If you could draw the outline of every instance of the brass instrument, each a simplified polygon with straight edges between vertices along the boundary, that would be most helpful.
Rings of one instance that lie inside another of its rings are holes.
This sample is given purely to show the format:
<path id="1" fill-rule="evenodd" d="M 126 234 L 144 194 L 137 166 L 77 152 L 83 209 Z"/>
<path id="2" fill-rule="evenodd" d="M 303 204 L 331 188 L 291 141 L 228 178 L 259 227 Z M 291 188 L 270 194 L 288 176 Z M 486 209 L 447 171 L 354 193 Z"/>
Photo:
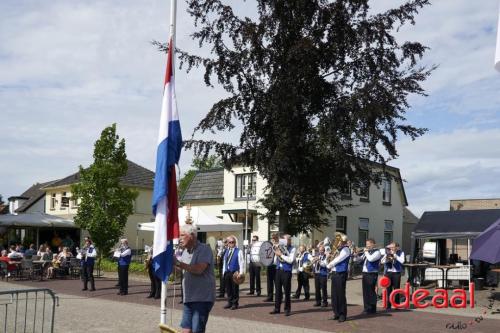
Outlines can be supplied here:
<path id="1" fill-rule="evenodd" d="M 339 254 L 340 253 L 338 249 L 340 245 L 341 244 L 347 242 L 348 239 L 346 235 L 340 232 L 336 232 L 335 234 L 335 238 L 332 245 L 332 250 L 328 255 L 326 259 L 327 264 L 328 264 L 334 260 Z"/>
<path id="2" fill-rule="evenodd" d="M 358 255 L 356 256 L 362 255 L 366 250 L 370 251 L 379 250 L 382 248 L 376 247 L 369 248 L 363 247 L 365 248 L 355 248 L 354 251 L 354 255 Z"/>
<path id="3" fill-rule="evenodd" d="M 238 285 L 244 283 L 245 279 L 245 274 L 241 274 L 238 272 L 234 272 L 232 276 L 233 282 Z"/>
<path id="4" fill-rule="evenodd" d="M 273 250 L 275 253 L 277 249 L 278 250 L 282 253 L 282 255 L 288 256 L 289 254 L 286 244 L 285 242 L 285 244 L 280 241 L 276 244 L 273 244 Z M 283 261 L 283 259 L 281 257 L 277 258 L 281 261 Z"/>

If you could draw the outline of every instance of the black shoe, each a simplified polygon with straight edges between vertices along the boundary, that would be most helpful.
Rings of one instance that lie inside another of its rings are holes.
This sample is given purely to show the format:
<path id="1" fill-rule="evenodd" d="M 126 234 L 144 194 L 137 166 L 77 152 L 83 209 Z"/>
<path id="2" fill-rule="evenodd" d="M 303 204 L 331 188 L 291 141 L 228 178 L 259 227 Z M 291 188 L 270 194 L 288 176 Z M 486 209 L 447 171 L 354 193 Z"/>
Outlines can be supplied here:
<path id="1" fill-rule="evenodd" d="M 336 315 L 332 317 L 331 316 L 330 320 L 338 320 L 339 318 L 340 317 Z"/>
<path id="2" fill-rule="evenodd" d="M 304 300 L 306 301 L 310 300 L 310 296 L 305 296 Z"/>
<path id="3" fill-rule="evenodd" d="M 257 297 L 261 296 L 261 292 L 257 292 L 256 295 Z"/>
<path id="4" fill-rule="evenodd" d="M 249 292 L 245 295 L 254 295 L 254 293 L 252 290 L 251 292 Z"/>
<path id="5" fill-rule="evenodd" d="M 292 296 L 293 299 L 297 299 L 301 297 L 300 296 L 295 294 L 295 295 Z"/>
<path id="6" fill-rule="evenodd" d="M 96 289 L 95 288 L 91 288 L 90 291 L 96 291 Z"/>
<path id="7" fill-rule="evenodd" d="M 279 314 L 280 312 L 280 310 L 276 309 L 275 309 L 268 314 Z"/>
<path id="8" fill-rule="evenodd" d="M 123 295 L 123 292 L 120 291 L 116 294 L 119 295 Z"/>
<path id="9" fill-rule="evenodd" d="M 120 284 L 116 284 L 115 287 L 120 287 Z"/>
<path id="10" fill-rule="evenodd" d="M 338 320 L 339 324 L 340 322 L 344 322 L 346 319 L 346 317 L 342 315 L 338 317 L 340 318 Z"/>
<path id="11" fill-rule="evenodd" d="M 82 291 L 84 291 L 89 290 L 87 288 L 83 288 Z"/>
<path id="12" fill-rule="evenodd" d="M 273 302 L 273 298 L 269 298 L 269 297 L 265 299 L 264 302 Z"/>
<path id="13" fill-rule="evenodd" d="M 320 303 L 316 303 L 312 306 L 317 307 L 321 306 L 321 304 Z"/>
<path id="14" fill-rule="evenodd" d="M 324 308 L 328 307 L 328 303 L 324 303 L 320 306 L 323 308 Z"/>
<path id="15" fill-rule="evenodd" d="M 230 304 L 226 304 L 224 307 L 224 309 L 228 309 L 232 307 L 232 305 Z"/>
<path id="16" fill-rule="evenodd" d="M 288 310 L 286 311 L 285 312 L 285 316 L 290 316 L 291 314 L 292 313 Z"/>
<path id="17" fill-rule="evenodd" d="M 238 305 L 233 305 L 231 308 L 231 310 L 235 310 L 238 309 Z"/>
<path id="18" fill-rule="evenodd" d="M 126 291 L 121 294 L 123 295 L 128 295 L 128 291 Z"/>
<path id="19" fill-rule="evenodd" d="M 152 298 L 155 296 L 151 294 L 146 297 L 147 298 Z"/>

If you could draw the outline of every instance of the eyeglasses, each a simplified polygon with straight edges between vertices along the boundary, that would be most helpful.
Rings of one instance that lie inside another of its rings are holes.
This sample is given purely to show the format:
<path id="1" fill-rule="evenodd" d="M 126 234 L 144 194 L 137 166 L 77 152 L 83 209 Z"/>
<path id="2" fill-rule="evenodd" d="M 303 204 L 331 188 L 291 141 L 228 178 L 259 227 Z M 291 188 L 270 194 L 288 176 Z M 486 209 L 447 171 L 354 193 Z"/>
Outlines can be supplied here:
<path id="1" fill-rule="evenodd" d="M 227 242 L 230 244 L 234 244 L 236 242 L 232 241 Z"/>

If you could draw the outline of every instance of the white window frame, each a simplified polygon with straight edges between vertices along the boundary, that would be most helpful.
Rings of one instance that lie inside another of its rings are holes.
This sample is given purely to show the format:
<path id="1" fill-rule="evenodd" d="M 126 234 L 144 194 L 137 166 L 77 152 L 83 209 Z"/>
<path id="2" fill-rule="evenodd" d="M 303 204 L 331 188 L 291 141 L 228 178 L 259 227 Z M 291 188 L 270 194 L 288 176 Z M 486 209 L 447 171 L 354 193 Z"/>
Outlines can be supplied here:
<path id="1" fill-rule="evenodd" d="M 382 189 L 383 203 L 391 204 L 392 188 L 392 183 L 390 178 L 384 178 L 382 181 Z"/>
<path id="2" fill-rule="evenodd" d="M 50 210 L 54 210 L 56 209 L 57 201 L 56 197 L 56 193 L 51 193 L 50 202 Z"/>
<path id="3" fill-rule="evenodd" d="M 255 172 L 253 173 L 244 173 L 235 175 L 235 199 L 247 199 L 247 191 L 249 192 L 248 199 L 255 199 L 256 195 L 256 179 L 257 177 Z"/>

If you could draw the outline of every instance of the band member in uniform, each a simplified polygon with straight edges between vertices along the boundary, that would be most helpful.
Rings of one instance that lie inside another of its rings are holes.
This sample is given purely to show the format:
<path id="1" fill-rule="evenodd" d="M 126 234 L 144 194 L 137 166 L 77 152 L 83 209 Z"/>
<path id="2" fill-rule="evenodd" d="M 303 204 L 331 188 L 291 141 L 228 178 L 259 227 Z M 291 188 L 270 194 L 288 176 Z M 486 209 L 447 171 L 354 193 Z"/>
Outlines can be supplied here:
<path id="1" fill-rule="evenodd" d="M 306 250 L 304 245 L 300 245 L 298 249 L 298 253 L 296 261 L 297 261 L 298 272 L 297 273 L 298 286 L 293 298 L 298 299 L 300 298 L 301 291 L 302 287 L 304 290 L 305 300 L 309 300 L 310 296 L 309 289 L 309 273 L 304 271 L 304 263 L 311 259 L 309 254 Z"/>
<path id="2" fill-rule="evenodd" d="M 121 245 L 119 250 L 120 252 L 120 256 L 118 260 L 119 280 L 119 284 L 120 290 L 117 295 L 128 295 L 128 277 L 129 267 L 131 260 L 132 255 L 131 250 L 128 245 L 128 239 L 121 239 Z"/>
<path id="3" fill-rule="evenodd" d="M 257 264 L 250 261 L 252 260 L 248 260 L 249 264 L 250 286 L 250 291 L 246 294 L 249 295 L 254 295 L 254 291 L 258 297 L 261 295 L 261 279 L 260 275 L 261 271 L 261 267 Z M 257 235 L 253 235 L 252 240 L 252 245 L 256 242 L 258 242 L 259 238 Z"/>
<path id="4" fill-rule="evenodd" d="M 217 252 L 217 263 L 219 274 L 219 297 L 222 298 L 225 296 L 225 286 L 223 270 L 224 263 L 223 260 L 225 253 L 227 249 L 227 238 L 223 240 L 221 239 L 220 238 L 217 244 L 218 245 Z"/>
<path id="5" fill-rule="evenodd" d="M 224 264 L 223 268 L 225 285 L 225 290 L 227 294 L 227 304 L 223 307 L 226 309 L 236 310 L 239 305 L 239 285 L 233 281 L 233 274 L 237 272 L 240 274 L 245 274 L 245 269 L 244 254 L 237 246 L 237 241 L 235 236 L 229 236 L 227 239 L 228 248 L 223 259 L 224 260 Z"/>
<path id="6" fill-rule="evenodd" d="M 376 289 L 378 277 L 381 254 L 378 249 L 374 249 L 375 241 L 372 239 L 366 239 L 366 246 L 363 252 L 355 254 L 355 261 L 363 261 L 362 278 L 363 301 L 364 305 L 364 309 L 363 314 L 375 314 L 376 312 L 377 296 Z"/>
<path id="7" fill-rule="evenodd" d="M 313 259 L 314 274 L 315 284 L 315 302 L 314 306 L 328 307 L 327 285 L 328 273 L 326 259 L 325 247 L 323 245 L 319 245 L 318 255 Z"/>
<path id="8" fill-rule="evenodd" d="M 381 262 L 384 266 L 384 274 L 390 279 L 391 283 L 387 290 L 389 296 L 393 290 L 400 288 L 401 274 L 405 260 L 404 252 L 400 249 L 399 244 L 395 242 L 392 242 L 386 247 L 384 256 L 382 257 Z M 400 294 L 396 294 L 395 300 L 398 304 L 400 301 Z M 387 302 L 387 310 L 391 310 L 391 302 Z"/>
<path id="9" fill-rule="evenodd" d="M 327 265 L 327 269 L 331 270 L 332 274 L 331 290 L 332 298 L 332 308 L 335 316 L 330 319 L 341 321 L 342 322 L 346 321 L 347 311 L 346 290 L 348 263 L 350 259 L 351 253 L 348 246 L 346 244 L 347 238 L 344 237 L 337 247 L 338 255 Z M 335 248 L 331 250 L 335 253 Z"/>
<path id="10" fill-rule="evenodd" d="M 292 269 L 295 258 L 295 248 L 291 244 L 291 235 L 284 235 L 284 239 L 286 240 L 286 251 L 281 249 L 281 245 L 276 246 L 275 249 L 276 277 L 276 293 L 274 310 L 270 314 L 276 314 L 280 313 L 280 310 L 284 291 L 285 301 L 284 309 L 286 317 L 290 315 L 291 307 L 291 298 L 290 300 L 291 289 Z"/>
<path id="11" fill-rule="evenodd" d="M 276 269 L 275 258 L 273 258 L 273 260 L 272 264 L 267 267 L 266 278 L 267 276 L 267 297 L 264 301 L 268 302 L 272 302 L 273 300 L 276 276 Z M 276 246 L 279 242 L 279 237 L 278 233 L 272 233 L 270 242 L 271 241 Z"/>
<path id="12" fill-rule="evenodd" d="M 94 265 L 97 252 L 89 237 L 87 238 L 84 246 L 81 252 L 81 261 L 83 277 L 83 291 L 87 289 L 89 280 L 91 286 L 90 291 L 95 291 L 95 285 L 93 273 Z"/>
<path id="13" fill-rule="evenodd" d="M 147 269 L 150 280 L 150 292 L 147 298 L 151 298 L 158 299 L 161 297 L 161 279 L 157 277 L 154 271 L 154 269 L 152 257 L 153 251 L 153 247 L 148 248 L 148 254 L 146 260 L 146 269 Z"/>

